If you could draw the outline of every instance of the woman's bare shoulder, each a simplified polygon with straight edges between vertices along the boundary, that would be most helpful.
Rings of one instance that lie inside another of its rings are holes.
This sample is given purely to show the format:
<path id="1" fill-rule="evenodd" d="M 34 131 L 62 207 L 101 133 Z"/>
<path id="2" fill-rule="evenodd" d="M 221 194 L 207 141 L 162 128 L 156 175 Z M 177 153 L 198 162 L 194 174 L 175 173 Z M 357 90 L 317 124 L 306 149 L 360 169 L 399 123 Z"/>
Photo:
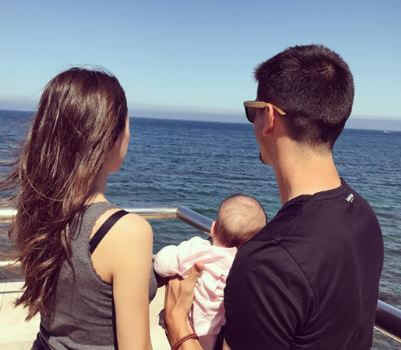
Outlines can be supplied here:
<path id="1" fill-rule="evenodd" d="M 139 215 L 134 213 L 128 213 L 122 217 L 111 227 L 109 232 L 106 236 L 120 236 L 124 237 L 128 239 L 133 236 L 138 235 L 148 235 L 152 236 L 152 230 L 151 226 L 147 220 Z M 112 208 L 103 213 L 98 219 L 94 225 L 92 235 L 115 213 L 121 210 L 120 208 Z"/>
<path id="2" fill-rule="evenodd" d="M 148 241 L 153 239 L 153 233 L 152 228 L 148 221 L 144 218 L 134 213 L 128 213 L 118 220 L 115 225 L 111 228 L 110 233 L 114 241 L 118 240 L 119 241 L 129 243 L 127 242 L 141 240 Z"/>

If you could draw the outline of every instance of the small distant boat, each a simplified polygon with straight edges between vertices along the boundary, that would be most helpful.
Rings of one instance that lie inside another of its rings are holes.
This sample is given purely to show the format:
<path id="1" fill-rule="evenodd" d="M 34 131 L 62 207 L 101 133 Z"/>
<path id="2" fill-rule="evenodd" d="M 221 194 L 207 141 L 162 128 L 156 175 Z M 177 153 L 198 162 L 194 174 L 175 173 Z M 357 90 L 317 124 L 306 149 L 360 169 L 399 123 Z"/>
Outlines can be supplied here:
<path id="1" fill-rule="evenodd" d="M 390 131 L 386 130 L 384 130 L 384 133 L 389 134 L 387 133 L 392 133 Z"/>

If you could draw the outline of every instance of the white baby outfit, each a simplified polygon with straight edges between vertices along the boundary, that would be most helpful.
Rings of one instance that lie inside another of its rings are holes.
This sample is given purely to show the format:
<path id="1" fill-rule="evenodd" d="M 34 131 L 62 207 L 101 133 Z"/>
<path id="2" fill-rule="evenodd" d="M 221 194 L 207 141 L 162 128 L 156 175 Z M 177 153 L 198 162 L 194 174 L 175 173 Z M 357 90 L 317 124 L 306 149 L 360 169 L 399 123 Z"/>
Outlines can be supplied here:
<path id="1" fill-rule="evenodd" d="M 189 240 L 181 243 L 177 246 L 171 245 L 165 247 L 158 252 L 154 261 L 154 268 L 157 274 L 164 277 L 179 275 L 184 278 L 188 272 L 196 262 L 202 262 L 204 265 L 204 270 L 195 287 L 195 293 L 192 311 L 190 314 L 190 320 L 196 334 L 197 334 L 204 349 L 208 349 L 212 350 L 218 334 L 222 326 L 225 322 L 223 298 L 226 279 L 238 248 L 229 248 L 212 245 L 209 241 L 198 237 L 194 237 Z"/>

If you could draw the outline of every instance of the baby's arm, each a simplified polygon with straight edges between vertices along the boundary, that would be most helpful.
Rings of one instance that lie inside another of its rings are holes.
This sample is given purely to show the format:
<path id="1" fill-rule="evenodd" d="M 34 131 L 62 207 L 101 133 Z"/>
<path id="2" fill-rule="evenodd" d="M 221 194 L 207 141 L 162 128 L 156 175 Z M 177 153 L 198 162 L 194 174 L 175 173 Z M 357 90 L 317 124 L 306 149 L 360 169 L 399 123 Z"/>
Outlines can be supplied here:
<path id="1" fill-rule="evenodd" d="M 207 248 L 211 244 L 208 242 L 198 237 L 194 237 L 189 240 L 181 242 L 178 246 L 174 245 L 170 245 L 165 247 L 159 251 L 154 260 L 154 268 L 157 274 L 163 277 L 167 277 L 177 275 L 182 275 L 184 273 L 185 265 L 193 265 L 199 255 L 200 250 Z"/>
<path id="2" fill-rule="evenodd" d="M 173 276 L 179 273 L 178 254 L 178 246 L 174 245 L 170 245 L 161 249 L 157 254 L 154 260 L 154 269 L 156 273 L 162 277 L 166 277 Z"/>

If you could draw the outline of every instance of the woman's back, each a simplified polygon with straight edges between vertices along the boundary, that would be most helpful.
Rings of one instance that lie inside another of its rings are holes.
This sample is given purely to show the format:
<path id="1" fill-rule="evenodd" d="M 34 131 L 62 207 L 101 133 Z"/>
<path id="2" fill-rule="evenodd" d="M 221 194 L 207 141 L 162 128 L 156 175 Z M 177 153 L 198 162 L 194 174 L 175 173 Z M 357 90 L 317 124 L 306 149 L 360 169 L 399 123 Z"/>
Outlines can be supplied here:
<path id="1" fill-rule="evenodd" d="M 41 334 L 51 346 L 57 349 L 71 348 L 80 349 L 80 344 L 89 344 L 95 349 L 94 345 L 100 345 L 103 350 L 105 345 L 112 346 L 115 342 L 115 334 L 113 322 L 113 299 L 112 286 L 101 279 L 95 271 L 88 251 L 90 234 L 97 219 L 106 211 L 114 207 L 107 202 L 99 202 L 91 205 L 86 210 L 72 235 L 71 244 L 72 254 L 71 259 L 73 271 L 66 261 L 61 268 L 55 291 L 55 295 L 52 301 L 54 307 L 53 312 L 49 320 L 43 317 L 41 323 Z"/>
<path id="2" fill-rule="evenodd" d="M 116 345 L 116 335 L 113 302 L 113 289 L 112 285 L 104 281 L 96 272 L 89 253 L 89 240 L 96 222 L 104 213 L 115 207 L 108 202 L 99 202 L 89 205 L 80 219 L 72 236 L 71 243 L 72 255 L 71 259 L 73 271 L 67 262 L 61 268 L 53 302 L 54 307 L 52 316 L 48 319 L 42 317 L 40 333 L 39 337 L 55 349 L 85 349 L 89 346 L 93 349 L 114 349 Z M 152 275 L 150 290 L 150 300 L 154 296 L 157 286 Z"/>

